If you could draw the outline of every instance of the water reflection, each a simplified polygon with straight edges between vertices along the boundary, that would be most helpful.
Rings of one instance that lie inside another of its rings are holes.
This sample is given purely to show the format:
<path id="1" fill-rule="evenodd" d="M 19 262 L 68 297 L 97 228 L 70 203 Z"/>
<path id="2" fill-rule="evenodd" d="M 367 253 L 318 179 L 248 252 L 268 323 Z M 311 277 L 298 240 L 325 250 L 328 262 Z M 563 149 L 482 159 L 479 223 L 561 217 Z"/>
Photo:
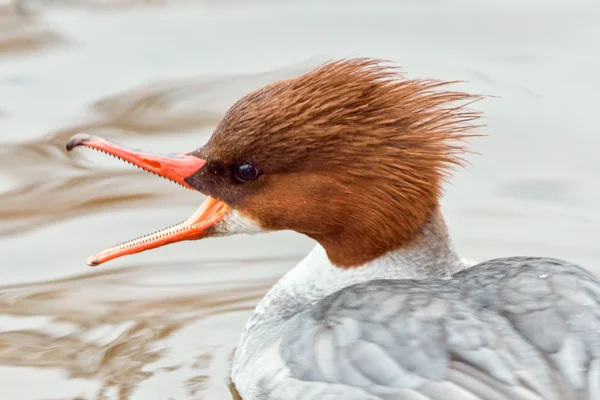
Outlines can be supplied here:
<path id="1" fill-rule="evenodd" d="M 318 4 L 318 8 L 285 8 L 282 2 L 261 2 L 264 12 L 249 2 L 204 1 L 176 7 L 144 0 L 26 0 L 0 3 L 0 307 L 0 397 L 10 399 L 78 400 L 229 399 L 228 376 L 230 356 L 252 307 L 268 287 L 304 254 L 313 242 L 290 234 L 256 238 L 230 238 L 196 244 L 178 244 L 91 270 L 84 265 L 85 257 L 100 249 L 182 220 L 200 204 L 203 197 L 92 151 L 67 153 L 64 144 L 74 133 L 87 132 L 135 146 L 163 151 L 186 151 L 202 145 L 225 110 L 242 94 L 269 82 L 302 73 L 324 59 L 309 59 L 316 54 L 383 56 L 405 64 L 410 75 L 469 81 L 468 91 L 502 96 L 500 100 L 483 103 L 491 135 L 480 142 L 474 165 L 454 179 L 443 206 L 458 248 L 465 256 L 481 259 L 510 255 L 543 255 L 567 258 L 593 269 L 598 259 L 600 185 L 595 185 L 600 167 L 597 133 L 589 118 L 594 113 L 598 63 L 592 50 L 598 27 L 593 13 L 561 2 L 540 12 L 533 7 L 452 2 L 442 12 L 408 2 L 386 3 L 390 10 L 375 10 L 369 2 L 353 2 L 353 7 Z M 310 61 L 263 73 L 239 73 L 243 71 L 266 71 L 279 63 L 304 57 Z M 577 29 L 569 28 L 568 21 L 577 21 Z"/>
<path id="2" fill-rule="evenodd" d="M 63 38 L 55 32 L 45 27 L 36 17 L 33 13 L 29 11 L 22 1 L 17 1 L 4 4 L 0 4 L 0 59 L 4 56 L 18 54 L 25 54 L 31 52 L 35 52 L 64 42 Z"/>
<path id="3" fill-rule="evenodd" d="M 0 333 L 0 365 L 43 368 L 62 368 L 73 379 L 88 379 L 100 382 L 97 398 L 103 398 L 105 392 L 116 389 L 121 399 L 129 398 L 139 383 L 183 372 L 184 388 L 191 398 L 198 398 L 199 393 L 223 391 L 228 377 L 227 363 L 213 362 L 215 357 L 232 351 L 231 343 L 215 340 L 215 321 L 227 328 L 238 325 L 248 313 L 274 280 L 248 276 L 253 264 L 267 265 L 275 270 L 281 269 L 294 260 L 283 257 L 248 260 L 223 260 L 211 263 L 199 261 L 124 267 L 117 269 L 104 269 L 78 276 L 41 282 L 0 287 L 0 319 L 4 327 Z M 183 347 L 195 351 L 182 357 L 172 353 L 170 349 Z M 211 338 L 206 344 L 197 345 L 195 335 L 205 335 Z M 178 275 L 183 283 L 170 283 Z M 233 281 L 232 276 L 244 277 Z M 175 347 L 169 340 L 178 342 Z M 187 326 L 189 333 L 182 332 Z"/>

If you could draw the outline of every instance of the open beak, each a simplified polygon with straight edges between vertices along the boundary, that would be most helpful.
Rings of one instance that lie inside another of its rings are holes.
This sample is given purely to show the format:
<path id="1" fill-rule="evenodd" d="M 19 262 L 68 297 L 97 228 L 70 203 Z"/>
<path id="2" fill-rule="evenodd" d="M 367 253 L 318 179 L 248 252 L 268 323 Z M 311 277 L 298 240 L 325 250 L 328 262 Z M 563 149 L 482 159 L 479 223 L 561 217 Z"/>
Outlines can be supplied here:
<path id="1" fill-rule="evenodd" d="M 136 253 L 181 241 L 201 239 L 209 234 L 208 230 L 218 222 L 229 212 L 230 208 L 224 203 L 209 196 L 195 213 L 184 222 L 148 235 L 106 249 L 90 257 L 86 261 L 88 265 L 94 266 L 119 257 Z M 84 134 L 76 134 L 68 142 L 66 146 L 68 152 L 79 145 L 95 149 L 121 159 L 147 171 L 175 182 L 189 189 L 193 189 L 184 179 L 191 176 L 205 165 L 206 161 L 190 154 L 158 154 L 129 148 L 113 143 L 101 138 Z"/>

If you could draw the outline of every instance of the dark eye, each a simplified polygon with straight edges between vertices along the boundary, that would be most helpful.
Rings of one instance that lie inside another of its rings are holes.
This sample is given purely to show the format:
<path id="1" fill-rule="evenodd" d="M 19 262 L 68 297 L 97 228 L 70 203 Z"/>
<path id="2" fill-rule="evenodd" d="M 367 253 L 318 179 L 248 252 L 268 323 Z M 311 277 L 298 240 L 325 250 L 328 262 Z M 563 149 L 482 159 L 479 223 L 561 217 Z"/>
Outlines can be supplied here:
<path id="1" fill-rule="evenodd" d="M 237 180 L 243 183 L 251 182 L 258 178 L 259 172 L 257 168 L 252 165 L 247 163 L 243 163 L 234 169 L 234 175 Z"/>

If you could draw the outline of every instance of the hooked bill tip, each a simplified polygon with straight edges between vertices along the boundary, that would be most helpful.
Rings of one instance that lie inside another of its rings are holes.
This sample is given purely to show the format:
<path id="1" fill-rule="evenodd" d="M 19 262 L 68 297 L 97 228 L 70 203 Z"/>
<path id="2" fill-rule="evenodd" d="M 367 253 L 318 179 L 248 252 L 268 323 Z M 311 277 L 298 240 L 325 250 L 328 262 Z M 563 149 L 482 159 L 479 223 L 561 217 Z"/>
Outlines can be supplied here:
<path id="1" fill-rule="evenodd" d="M 80 134 L 76 134 L 70 138 L 66 145 L 66 147 L 67 151 L 71 151 L 74 148 L 78 146 L 82 145 L 86 142 L 92 139 L 92 136 L 89 135 L 84 133 L 78 133 Z"/>
<path id="2" fill-rule="evenodd" d="M 100 264 L 99 260 L 93 256 L 87 258 L 86 263 L 89 266 L 96 266 Z"/>

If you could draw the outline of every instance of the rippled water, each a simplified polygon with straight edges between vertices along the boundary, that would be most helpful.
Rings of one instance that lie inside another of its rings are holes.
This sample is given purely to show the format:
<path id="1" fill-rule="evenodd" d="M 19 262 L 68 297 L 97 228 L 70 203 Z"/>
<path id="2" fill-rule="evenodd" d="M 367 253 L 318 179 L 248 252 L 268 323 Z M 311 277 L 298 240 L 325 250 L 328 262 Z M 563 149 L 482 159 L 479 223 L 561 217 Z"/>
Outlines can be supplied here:
<path id="1" fill-rule="evenodd" d="M 600 37 L 599 10 L 592 2 L 531 2 L 535 7 L 509 1 L 483 7 L 474 1 L 434 2 L 382 2 L 377 8 L 367 1 L 328 5 L 290 2 L 180 2 L 68 1 L 0 3 L 0 366 L 0 397 L 4 399 L 221 399 L 231 397 L 228 385 L 229 360 L 247 316 L 266 290 L 310 249 L 312 241 L 289 232 L 250 237 L 235 237 L 183 243 L 125 258 L 90 270 L 84 258 L 102 248 L 185 219 L 204 198 L 102 155 L 86 151 L 66 153 L 63 145 L 74 132 L 98 134 L 130 145 L 164 151 L 188 151 L 202 145 L 227 107 L 241 95 L 268 82 L 298 74 L 328 58 L 359 55 L 388 58 L 403 64 L 410 76 L 465 80 L 462 89 L 497 96 L 480 103 L 487 118 L 486 138 L 476 140 L 470 167 L 458 173 L 442 203 L 460 254 L 481 260 L 506 255 L 544 255 L 566 258 L 599 271 L 600 204 L 600 138 L 596 124 L 599 61 L 594 38 Z"/>

